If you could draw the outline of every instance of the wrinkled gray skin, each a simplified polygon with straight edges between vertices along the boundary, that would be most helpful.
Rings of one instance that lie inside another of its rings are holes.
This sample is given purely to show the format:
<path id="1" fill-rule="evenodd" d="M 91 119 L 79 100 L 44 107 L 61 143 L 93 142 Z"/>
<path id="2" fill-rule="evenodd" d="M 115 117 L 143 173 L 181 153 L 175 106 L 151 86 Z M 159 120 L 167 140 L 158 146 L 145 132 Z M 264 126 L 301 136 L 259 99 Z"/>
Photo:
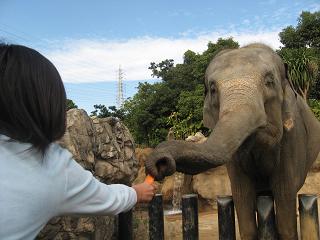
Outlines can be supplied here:
<path id="1" fill-rule="evenodd" d="M 270 48 L 261 44 L 252 44 L 239 49 L 221 51 L 212 61 L 206 71 L 205 81 L 206 93 L 203 118 L 206 127 L 211 128 L 212 132 L 207 141 L 202 144 L 196 144 L 177 140 L 164 142 L 158 145 L 146 162 L 146 168 L 149 173 L 160 179 L 177 171 L 189 174 L 196 174 L 211 168 L 226 164 L 231 182 L 232 192 L 238 217 L 241 236 L 242 239 L 257 239 L 257 230 L 255 212 L 257 195 L 270 194 L 274 196 L 277 212 L 277 226 L 280 239 L 297 239 L 296 206 L 296 194 L 303 184 L 308 171 L 320 151 L 320 124 L 301 97 L 295 94 L 288 82 L 285 67 L 280 57 Z"/>

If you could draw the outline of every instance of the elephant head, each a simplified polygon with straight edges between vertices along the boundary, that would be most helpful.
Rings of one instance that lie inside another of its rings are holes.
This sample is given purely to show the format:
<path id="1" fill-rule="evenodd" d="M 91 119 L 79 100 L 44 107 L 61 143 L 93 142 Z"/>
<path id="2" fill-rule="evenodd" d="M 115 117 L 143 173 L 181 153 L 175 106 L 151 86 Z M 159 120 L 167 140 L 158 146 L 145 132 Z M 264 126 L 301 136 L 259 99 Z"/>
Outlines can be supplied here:
<path id="1" fill-rule="evenodd" d="M 261 44 L 252 44 L 238 49 L 224 50 L 217 54 L 208 66 L 205 76 L 205 87 L 206 91 L 203 112 L 203 120 L 206 127 L 213 129 L 207 141 L 201 144 L 196 144 L 178 140 L 168 141 L 159 144 L 146 162 L 146 170 L 159 180 L 177 170 L 189 174 L 195 174 L 231 161 L 235 153 L 241 148 L 247 147 L 249 141 L 260 144 L 266 148 L 272 148 L 278 145 L 282 138 L 284 128 L 289 132 L 294 122 L 291 116 L 290 99 L 295 97 L 287 79 L 285 67 L 280 57 L 268 46 Z"/>

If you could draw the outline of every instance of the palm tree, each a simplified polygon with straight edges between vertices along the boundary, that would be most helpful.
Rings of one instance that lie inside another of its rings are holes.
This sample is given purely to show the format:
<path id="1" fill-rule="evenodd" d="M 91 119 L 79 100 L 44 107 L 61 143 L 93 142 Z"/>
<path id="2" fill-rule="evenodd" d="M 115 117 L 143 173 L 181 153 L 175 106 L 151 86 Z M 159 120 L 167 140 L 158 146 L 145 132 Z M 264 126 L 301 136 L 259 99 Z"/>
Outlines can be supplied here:
<path id="1" fill-rule="evenodd" d="M 318 65 L 317 60 L 311 52 L 312 50 L 307 48 L 303 48 L 289 49 L 283 48 L 279 53 L 282 57 L 284 61 L 288 66 L 288 76 L 289 80 L 297 93 L 303 97 L 306 102 L 307 100 L 309 91 L 316 79 L 318 72 Z"/>

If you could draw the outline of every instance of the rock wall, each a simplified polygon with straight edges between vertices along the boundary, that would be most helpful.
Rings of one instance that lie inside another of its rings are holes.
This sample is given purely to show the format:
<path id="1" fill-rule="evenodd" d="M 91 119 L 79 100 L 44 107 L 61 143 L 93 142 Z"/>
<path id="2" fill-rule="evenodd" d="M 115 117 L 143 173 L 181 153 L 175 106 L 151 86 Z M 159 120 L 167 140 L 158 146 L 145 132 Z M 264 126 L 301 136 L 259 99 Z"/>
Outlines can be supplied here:
<path id="1" fill-rule="evenodd" d="M 128 129 L 117 118 L 90 118 L 84 110 L 72 109 L 67 112 L 67 130 L 64 136 L 58 143 L 69 150 L 73 155 L 75 160 L 79 163 L 86 169 L 90 171 L 101 181 L 108 184 L 115 183 L 121 183 L 131 185 L 137 174 L 139 165 L 134 153 L 134 144 L 133 139 Z M 117 234 L 116 229 L 117 217 L 101 216 L 84 217 L 58 217 L 51 220 L 36 239 L 52 239 L 56 240 L 69 239 L 80 239 L 84 240 L 91 239 L 103 240 L 116 239 Z"/>

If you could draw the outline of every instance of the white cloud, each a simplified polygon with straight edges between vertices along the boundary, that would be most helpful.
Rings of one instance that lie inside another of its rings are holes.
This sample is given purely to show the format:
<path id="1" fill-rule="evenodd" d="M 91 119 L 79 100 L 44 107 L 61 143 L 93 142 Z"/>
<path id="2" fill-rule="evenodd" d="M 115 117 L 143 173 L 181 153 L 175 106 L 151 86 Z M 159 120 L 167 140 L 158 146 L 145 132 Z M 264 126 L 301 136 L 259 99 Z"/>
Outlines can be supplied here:
<path id="1" fill-rule="evenodd" d="M 159 62 L 165 59 L 174 59 L 175 63 L 181 63 L 184 52 L 189 49 L 196 52 L 201 52 L 205 50 L 209 41 L 215 42 L 220 37 L 225 38 L 231 36 L 242 45 L 245 45 L 254 42 L 262 42 L 267 44 L 275 49 L 279 47 L 280 43 L 278 39 L 278 31 L 271 31 L 267 32 L 258 32 L 242 33 L 236 32 L 224 33 L 214 32 L 210 33 L 206 32 L 194 37 L 169 38 L 151 37 L 147 36 L 143 37 L 125 40 L 113 41 L 102 39 L 95 39 L 67 40 L 56 43 L 49 50 L 44 53 L 55 65 L 60 73 L 64 82 L 71 82 L 75 83 L 86 82 L 113 81 L 117 79 L 117 70 L 120 64 L 123 69 L 125 74 L 125 80 L 147 80 L 151 78 L 151 72 L 148 68 L 151 62 Z"/>
<path id="2" fill-rule="evenodd" d="M 248 19 L 246 19 L 241 22 L 245 25 L 249 25 L 250 24 L 250 20 Z"/>
<path id="3" fill-rule="evenodd" d="M 319 11 L 320 9 L 320 3 L 313 3 L 315 4 L 311 4 L 308 8 L 309 11 L 314 12 Z"/>

